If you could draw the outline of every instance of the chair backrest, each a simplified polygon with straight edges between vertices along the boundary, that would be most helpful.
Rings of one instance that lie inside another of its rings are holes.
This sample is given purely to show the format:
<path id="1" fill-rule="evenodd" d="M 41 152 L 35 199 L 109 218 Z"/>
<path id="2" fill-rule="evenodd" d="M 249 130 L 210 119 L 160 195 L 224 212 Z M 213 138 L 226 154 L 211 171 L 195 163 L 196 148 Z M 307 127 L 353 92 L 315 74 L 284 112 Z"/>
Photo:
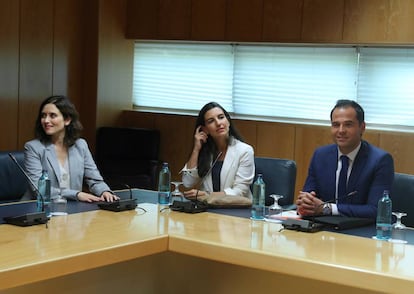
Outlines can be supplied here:
<path id="1" fill-rule="evenodd" d="M 124 183 L 136 188 L 154 189 L 159 166 L 160 131 L 154 129 L 113 127 L 100 127 L 97 132 L 96 153 L 96 162 L 99 169 L 106 182 L 109 184 L 112 189 L 120 189 Z"/>
<path id="2" fill-rule="evenodd" d="M 296 177 L 297 169 L 295 160 L 277 158 L 255 157 L 255 165 L 256 169 L 255 174 L 255 179 L 257 178 L 257 174 L 262 173 L 266 186 L 266 206 L 273 204 L 274 200 L 268 196 L 271 194 L 283 195 L 283 198 L 279 200 L 279 205 L 289 205 L 293 204 L 295 189 Z"/>
<path id="3" fill-rule="evenodd" d="M 24 167 L 24 151 L 1 151 L 0 154 L 0 202 L 19 201 L 28 188 L 28 184 L 26 179 L 23 173 L 19 169 L 13 161 L 8 154 L 11 153 L 16 159 L 21 166 Z"/>
<path id="4" fill-rule="evenodd" d="M 395 173 L 394 180 L 391 192 L 392 206 L 394 212 L 403 212 L 407 213 L 407 216 L 403 217 L 401 222 L 410 227 L 414 227 L 414 175 L 407 174 L 401 173 Z"/>

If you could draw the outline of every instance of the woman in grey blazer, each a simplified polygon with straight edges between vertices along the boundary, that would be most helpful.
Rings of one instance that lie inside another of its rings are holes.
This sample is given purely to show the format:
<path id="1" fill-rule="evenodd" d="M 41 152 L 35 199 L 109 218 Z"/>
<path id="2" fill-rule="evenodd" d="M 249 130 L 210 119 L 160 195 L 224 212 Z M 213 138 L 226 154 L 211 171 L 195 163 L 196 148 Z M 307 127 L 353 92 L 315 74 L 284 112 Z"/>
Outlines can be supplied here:
<path id="1" fill-rule="evenodd" d="M 201 109 L 198 116 L 194 133 L 194 142 L 192 152 L 189 159 L 183 169 L 183 174 L 182 178 L 185 187 L 193 188 L 183 193 L 187 198 L 192 199 L 196 198 L 207 202 L 212 205 L 223 205 L 227 206 L 236 205 L 251 205 L 251 201 L 252 195 L 250 190 L 250 186 L 253 180 L 255 171 L 254 158 L 254 152 L 252 147 L 242 141 L 241 137 L 235 128 L 227 111 L 216 102 L 210 102 Z"/>
<path id="2" fill-rule="evenodd" d="M 47 170 L 50 178 L 52 196 L 59 194 L 69 199 L 91 202 L 98 201 L 107 201 L 111 202 L 120 198 L 113 194 L 98 170 L 85 140 L 80 137 L 82 126 L 79 120 L 79 116 L 74 106 L 66 96 L 51 96 L 44 100 L 40 106 L 35 126 L 35 135 L 36 139 L 27 142 L 24 147 L 25 151 L 25 168 L 28 174 L 34 183 L 38 182 L 43 170 Z M 24 200 L 36 198 L 32 191 L 29 191 L 21 198 Z M 88 185 L 89 192 L 82 191 L 84 181 Z"/>

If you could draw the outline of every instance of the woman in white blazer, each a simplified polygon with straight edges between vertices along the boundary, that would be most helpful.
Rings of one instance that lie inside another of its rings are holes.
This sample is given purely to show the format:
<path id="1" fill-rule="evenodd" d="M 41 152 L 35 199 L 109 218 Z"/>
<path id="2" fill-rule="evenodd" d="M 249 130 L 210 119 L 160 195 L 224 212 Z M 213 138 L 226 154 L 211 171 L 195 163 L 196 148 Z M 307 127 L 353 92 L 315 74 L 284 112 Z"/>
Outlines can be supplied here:
<path id="1" fill-rule="evenodd" d="M 104 181 L 98 170 L 85 140 L 80 138 L 80 134 L 82 126 L 79 120 L 79 116 L 74 106 L 66 96 L 52 96 L 45 99 L 40 106 L 35 126 L 35 133 L 36 139 L 27 142 L 24 147 L 25 151 L 25 168 L 33 183 L 37 183 L 43 170 L 47 170 L 51 184 L 52 197 L 59 193 L 65 198 L 89 202 L 100 201 L 107 201 L 111 202 L 120 198 L 113 194 L 108 186 Z M 31 190 L 23 196 L 23 200 L 35 198 L 34 194 Z M 82 191 L 84 181 L 88 186 L 89 192 Z"/>
<path id="2" fill-rule="evenodd" d="M 212 205 L 251 205 L 251 200 L 252 196 L 250 186 L 253 180 L 255 171 L 254 158 L 254 152 L 252 147 L 242 141 L 241 137 L 235 128 L 227 111 L 216 102 L 210 102 L 203 107 L 200 111 L 197 119 L 194 134 L 194 142 L 192 152 L 189 159 L 182 170 L 182 180 L 185 187 L 190 189 L 184 192 L 185 197 L 189 199 L 196 199 L 205 201 Z"/>

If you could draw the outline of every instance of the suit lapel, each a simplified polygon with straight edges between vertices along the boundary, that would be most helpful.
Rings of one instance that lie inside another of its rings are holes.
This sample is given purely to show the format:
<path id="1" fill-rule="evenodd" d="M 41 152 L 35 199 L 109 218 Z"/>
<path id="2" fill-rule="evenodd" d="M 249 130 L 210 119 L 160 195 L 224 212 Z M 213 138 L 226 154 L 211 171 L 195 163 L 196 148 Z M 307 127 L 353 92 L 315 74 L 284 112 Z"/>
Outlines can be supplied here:
<path id="1" fill-rule="evenodd" d="M 329 176 L 326 178 L 327 180 L 326 187 L 329 187 L 330 191 L 328 191 L 328 195 L 335 195 L 336 193 L 336 172 L 338 164 L 338 149 L 336 145 L 332 145 L 332 147 L 330 151 L 327 155 L 326 164 L 327 173 L 325 173 Z M 325 201 L 329 200 L 331 199 L 325 199 Z"/>
<path id="2" fill-rule="evenodd" d="M 45 151 L 45 155 L 44 157 L 47 162 L 51 167 L 54 172 L 54 175 L 56 176 L 56 180 L 59 184 L 60 182 L 60 171 L 59 164 L 57 160 L 57 155 L 56 157 L 55 149 L 53 144 L 49 144 L 46 148 Z"/>

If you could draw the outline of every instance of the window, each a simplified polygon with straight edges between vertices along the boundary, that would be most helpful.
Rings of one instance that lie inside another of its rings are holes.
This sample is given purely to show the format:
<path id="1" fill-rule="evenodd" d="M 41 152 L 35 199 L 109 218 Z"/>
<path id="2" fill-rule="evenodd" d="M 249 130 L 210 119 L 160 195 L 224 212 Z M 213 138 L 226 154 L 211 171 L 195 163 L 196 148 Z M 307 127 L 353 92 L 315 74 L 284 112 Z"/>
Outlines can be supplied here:
<path id="1" fill-rule="evenodd" d="M 360 55 L 360 66 L 358 82 L 358 100 L 363 106 L 366 113 L 366 121 L 381 125 L 383 124 L 405 126 L 414 126 L 414 49 L 390 48 L 361 48 Z"/>
<path id="2" fill-rule="evenodd" d="M 361 48 L 338 46 L 304 46 L 233 44 L 153 42 L 137 42 L 135 46 L 133 98 L 134 107 L 154 111 L 184 113 L 196 113 L 206 102 L 215 101 L 219 103 L 235 117 L 304 123 L 328 123 L 330 110 L 338 99 L 352 99 L 358 101 L 366 111 L 366 120 L 368 124 L 384 129 L 414 126 L 414 49 L 406 48 Z"/>
<path id="3" fill-rule="evenodd" d="M 235 112 L 239 114 L 259 116 L 322 120 L 328 119 L 330 111 L 337 99 L 356 98 L 355 78 L 357 74 L 355 48 L 318 48 L 304 47 L 236 46 L 234 74 L 233 95 Z"/>
<path id="4" fill-rule="evenodd" d="M 133 88 L 133 104 L 142 107 L 182 110 L 199 110 L 203 105 L 220 97 L 220 103 L 228 112 L 233 112 L 232 105 L 233 54 L 231 45 L 191 44 L 136 43 L 135 50 Z"/>

